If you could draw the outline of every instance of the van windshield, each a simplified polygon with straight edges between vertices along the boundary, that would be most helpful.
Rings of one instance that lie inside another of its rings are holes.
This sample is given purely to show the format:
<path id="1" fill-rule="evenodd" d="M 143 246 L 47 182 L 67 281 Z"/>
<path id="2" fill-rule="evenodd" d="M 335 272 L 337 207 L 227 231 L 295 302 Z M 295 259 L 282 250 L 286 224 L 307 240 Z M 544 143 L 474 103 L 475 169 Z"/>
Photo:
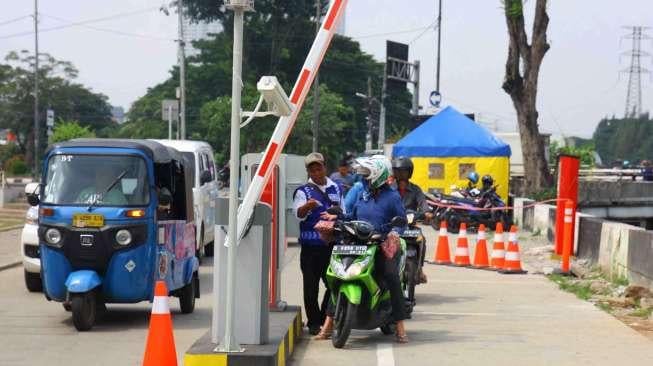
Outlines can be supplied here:
<path id="1" fill-rule="evenodd" d="M 45 185 L 43 202 L 47 204 L 70 205 L 91 205 L 94 201 L 96 206 L 114 206 L 147 205 L 149 201 L 149 194 L 146 165 L 142 158 L 134 156 L 93 155 L 54 155 L 49 160 Z"/>

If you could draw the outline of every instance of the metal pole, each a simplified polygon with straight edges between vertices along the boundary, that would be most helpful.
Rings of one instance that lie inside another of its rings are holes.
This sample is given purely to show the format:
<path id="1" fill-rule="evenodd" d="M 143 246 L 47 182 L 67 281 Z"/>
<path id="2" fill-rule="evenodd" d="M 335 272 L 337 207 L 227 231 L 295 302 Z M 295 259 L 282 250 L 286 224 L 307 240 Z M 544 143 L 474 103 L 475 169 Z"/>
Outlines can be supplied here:
<path id="1" fill-rule="evenodd" d="M 380 108 L 380 119 L 379 126 L 378 145 L 378 149 L 383 149 L 386 140 L 385 136 L 386 128 L 386 110 L 385 105 L 387 86 L 387 62 L 384 66 L 384 70 L 382 88 Z"/>
<path id="2" fill-rule="evenodd" d="M 418 117 L 419 113 L 419 98 L 420 76 L 420 61 L 416 60 L 414 64 L 414 82 L 413 105 L 413 115 Z"/>
<path id="3" fill-rule="evenodd" d="M 437 20 L 438 28 L 438 38 L 437 51 L 436 84 L 436 90 L 439 94 L 440 90 L 440 69 L 441 61 L 440 63 L 441 47 L 441 33 L 442 25 L 441 27 L 442 15 L 442 0 L 439 0 L 439 5 L 438 22 Z"/>
<path id="4" fill-rule="evenodd" d="M 34 0 L 34 19 L 35 41 L 35 52 L 34 75 L 34 173 L 35 177 L 38 177 L 39 165 L 39 136 L 40 132 L 39 119 L 39 98 L 38 94 L 39 86 L 39 76 L 38 78 L 39 63 L 38 30 L 38 0 Z"/>
<path id="5" fill-rule="evenodd" d="M 367 107 L 367 125 L 366 142 L 365 146 L 366 150 L 372 150 L 372 120 L 373 122 L 372 113 L 372 105 L 373 101 L 372 96 L 371 77 L 368 77 L 368 88 L 366 97 Z"/>
<path id="6" fill-rule="evenodd" d="M 313 87 L 314 87 L 313 96 L 314 94 L 313 107 L 313 117 L 312 132 L 313 136 L 312 143 L 312 151 L 317 152 L 318 150 L 319 118 L 320 110 L 320 101 L 319 78 L 319 74 L 316 74 Z M 321 0 L 316 0 L 316 34 L 319 33 L 321 22 L 320 23 L 321 13 Z"/>
<path id="7" fill-rule="evenodd" d="M 180 106 L 179 110 L 180 132 L 180 137 L 182 140 L 186 139 L 186 112 L 185 105 L 186 107 L 185 88 L 185 43 L 184 39 L 183 16 L 183 0 L 178 0 L 179 37 L 179 58 L 180 80 Z"/>
<path id="8" fill-rule="evenodd" d="M 240 352 L 243 351 L 233 335 L 235 306 L 234 300 L 235 294 L 235 273 L 238 236 L 237 224 L 238 204 L 238 182 L 240 162 L 240 133 L 241 111 L 241 101 L 242 83 L 241 85 L 244 11 L 243 7 L 234 7 L 234 26 L 233 57 L 232 86 L 232 94 L 230 163 L 231 167 L 230 182 L 229 211 L 228 242 L 227 287 L 225 332 L 223 340 L 218 350 L 222 352 Z"/>

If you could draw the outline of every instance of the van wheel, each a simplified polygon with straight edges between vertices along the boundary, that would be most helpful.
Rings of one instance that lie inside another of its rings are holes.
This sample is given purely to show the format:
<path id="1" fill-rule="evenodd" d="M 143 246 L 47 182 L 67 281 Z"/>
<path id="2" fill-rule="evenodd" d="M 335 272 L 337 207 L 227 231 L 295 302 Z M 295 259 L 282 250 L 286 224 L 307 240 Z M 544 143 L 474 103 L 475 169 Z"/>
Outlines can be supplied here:
<path id="1" fill-rule="evenodd" d="M 42 279 L 41 281 L 40 273 L 34 273 L 28 272 L 24 269 L 24 278 L 26 287 L 29 292 L 38 292 L 42 291 Z"/>
<path id="2" fill-rule="evenodd" d="M 97 309 L 96 302 L 96 298 L 94 292 L 86 292 L 88 293 L 76 294 L 71 294 L 71 304 L 73 323 L 75 327 L 78 331 L 87 331 L 91 329 L 95 322 Z"/>
<path id="3" fill-rule="evenodd" d="M 190 283 L 185 286 L 180 290 L 179 297 L 180 308 L 182 313 L 187 314 L 191 313 L 194 311 L 196 295 L 196 282 L 195 278 L 197 275 L 196 271 L 191 279 Z"/>

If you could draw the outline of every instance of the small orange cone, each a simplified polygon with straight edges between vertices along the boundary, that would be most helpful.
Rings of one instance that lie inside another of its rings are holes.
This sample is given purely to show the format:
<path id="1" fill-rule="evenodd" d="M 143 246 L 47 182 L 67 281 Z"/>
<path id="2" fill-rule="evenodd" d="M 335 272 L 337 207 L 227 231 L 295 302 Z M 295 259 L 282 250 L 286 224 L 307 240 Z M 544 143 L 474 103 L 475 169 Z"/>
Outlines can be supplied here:
<path id="1" fill-rule="evenodd" d="M 504 265 L 505 251 L 503 226 L 500 222 L 496 224 L 493 248 L 491 255 L 490 269 L 497 270 L 501 270 Z"/>
<path id="2" fill-rule="evenodd" d="M 442 265 L 447 265 L 451 264 L 451 259 L 448 238 L 447 225 L 446 221 L 441 221 L 438 239 L 437 245 L 433 262 L 431 263 Z"/>
<path id="3" fill-rule="evenodd" d="M 519 247 L 517 239 L 517 227 L 514 225 L 512 225 L 509 236 L 509 241 L 505 257 L 504 265 L 502 270 L 500 270 L 500 273 L 507 274 L 522 274 L 527 272 L 522 269 L 521 265 Z"/>
<path id="4" fill-rule="evenodd" d="M 174 339 L 171 316 L 169 311 L 168 292 L 164 281 L 156 281 L 155 290 L 149 329 L 143 363 L 143 366 L 177 366 L 177 357 Z"/>
<path id="5" fill-rule="evenodd" d="M 473 267 L 481 269 L 482 268 L 488 268 L 489 264 L 488 253 L 486 239 L 486 229 L 484 224 L 481 224 L 478 230 L 476 247 L 474 257 L 474 262 Z"/>
<path id="6" fill-rule="evenodd" d="M 470 262 L 468 242 L 466 228 L 466 224 L 461 222 L 460 227 L 455 255 L 454 265 L 459 266 L 463 266 L 465 267 L 470 266 Z"/>

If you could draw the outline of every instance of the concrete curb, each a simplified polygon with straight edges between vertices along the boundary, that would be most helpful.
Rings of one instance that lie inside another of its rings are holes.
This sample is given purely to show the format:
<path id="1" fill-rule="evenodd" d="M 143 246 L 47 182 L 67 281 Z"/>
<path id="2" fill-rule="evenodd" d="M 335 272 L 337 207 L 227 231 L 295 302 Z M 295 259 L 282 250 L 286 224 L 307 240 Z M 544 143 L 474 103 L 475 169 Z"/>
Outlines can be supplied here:
<path id="1" fill-rule="evenodd" d="M 21 228 L 25 225 L 23 224 L 18 224 L 20 225 L 16 225 L 3 228 L 0 228 L 0 232 L 4 232 L 19 229 Z"/>
<path id="2" fill-rule="evenodd" d="M 15 261 L 17 262 L 13 262 L 6 264 L 0 264 L 0 271 L 2 271 L 16 267 L 22 264 L 22 261 Z"/>

